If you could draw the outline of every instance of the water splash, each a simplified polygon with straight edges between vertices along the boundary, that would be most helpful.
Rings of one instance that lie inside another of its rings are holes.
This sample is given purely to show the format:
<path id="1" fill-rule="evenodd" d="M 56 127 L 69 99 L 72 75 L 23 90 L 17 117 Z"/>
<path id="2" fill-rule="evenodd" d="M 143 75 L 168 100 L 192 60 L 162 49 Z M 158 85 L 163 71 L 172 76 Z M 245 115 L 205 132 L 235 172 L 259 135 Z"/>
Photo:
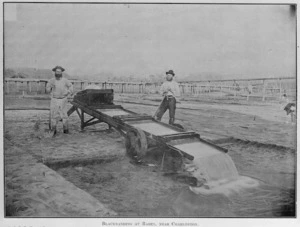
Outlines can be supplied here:
<path id="1" fill-rule="evenodd" d="M 190 172 L 198 181 L 203 183 L 197 187 L 190 187 L 190 190 L 197 194 L 223 194 L 228 196 L 233 193 L 237 193 L 243 189 L 256 187 L 259 186 L 259 182 L 256 180 L 249 177 L 240 176 L 234 163 L 230 156 L 227 154 L 219 151 L 212 147 L 206 145 L 204 148 L 202 144 L 202 149 L 199 149 L 199 143 L 192 144 L 188 144 L 179 148 L 188 151 L 192 150 L 194 158 L 193 162 L 185 164 L 186 171 Z"/>
<path id="2" fill-rule="evenodd" d="M 198 179 L 203 178 L 208 182 L 224 182 L 224 183 L 228 181 L 236 180 L 239 176 L 238 172 L 230 156 L 224 153 L 218 152 L 219 153 L 208 156 L 200 157 L 195 157 L 193 164 L 196 168 L 193 172 L 193 175 Z"/>
<path id="3" fill-rule="evenodd" d="M 229 196 L 235 193 L 240 193 L 241 191 L 246 189 L 258 187 L 260 185 L 258 180 L 253 179 L 249 177 L 241 176 L 240 175 L 237 179 L 233 180 L 223 180 L 211 182 L 209 182 L 202 187 L 190 187 L 190 190 L 196 194 L 201 194 L 205 195 L 214 194 L 223 194 L 227 196 Z"/>

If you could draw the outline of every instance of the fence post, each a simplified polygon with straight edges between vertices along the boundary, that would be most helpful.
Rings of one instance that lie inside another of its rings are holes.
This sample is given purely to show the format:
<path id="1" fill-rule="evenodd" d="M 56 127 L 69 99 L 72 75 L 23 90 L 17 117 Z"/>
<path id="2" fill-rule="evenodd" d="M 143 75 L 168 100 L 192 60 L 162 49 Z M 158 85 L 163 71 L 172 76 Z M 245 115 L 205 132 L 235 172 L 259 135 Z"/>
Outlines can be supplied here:
<path id="1" fill-rule="evenodd" d="M 31 94 L 31 82 L 29 81 L 27 81 L 27 87 L 29 88 L 27 88 Z"/>
<path id="2" fill-rule="evenodd" d="M 280 97 L 279 98 L 283 97 L 282 96 L 282 88 L 281 79 L 279 79 L 280 92 L 279 93 Z"/>
<path id="3" fill-rule="evenodd" d="M 249 101 L 250 90 L 249 89 L 249 83 L 251 82 L 247 81 L 247 94 L 248 92 L 247 97 L 247 101 Z"/>
<path id="4" fill-rule="evenodd" d="M 6 91 L 8 95 L 9 93 L 9 81 L 6 81 L 6 89 L 7 87 Z"/>
<path id="5" fill-rule="evenodd" d="M 262 101 L 265 101 L 265 80 L 263 80 L 263 90 L 262 94 L 263 92 L 262 97 Z"/>
<path id="6" fill-rule="evenodd" d="M 37 81 L 37 94 L 40 94 L 40 81 Z"/>
<path id="7" fill-rule="evenodd" d="M 19 85 L 18 81 L 15 81 L 17 89 L 17 94 L 19 91 Z"/>
<path id="8" fill-rule="evenodd" d="M 44 91 L 46 95 L 47 92 L 46 87 L 47 83 L 46 81 L 44 85 L 46 85 L 44 87 Z"/>

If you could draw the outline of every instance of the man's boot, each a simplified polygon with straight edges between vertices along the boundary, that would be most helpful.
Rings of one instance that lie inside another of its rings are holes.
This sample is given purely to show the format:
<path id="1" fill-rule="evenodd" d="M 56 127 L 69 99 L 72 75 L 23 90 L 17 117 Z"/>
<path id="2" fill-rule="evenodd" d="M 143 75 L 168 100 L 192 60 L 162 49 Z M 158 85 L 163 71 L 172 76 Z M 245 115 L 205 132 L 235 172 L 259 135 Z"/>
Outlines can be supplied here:
<path id="1" fill-rule="evenodd" d="M 52 136 L 55 136 L 57 133 L 56 126 L 52 126 L 51 130 Z"/>
<path id="2" fill-rule="evenodd" d="M 69 132 L 68 127 L 64 126 L 63 127 L 63 132 L 66 134 L 70 133 Z"/>
<path id="3" fill-rule="evenodd" d="M 49 125 L 52 136 L 55 136 L 57 132 L 56 130 L 57 122 L 55 120 L 51 120 Z"/>
<path id="4" fill-rule="evenodd" d="M 68 124 L 67 120 L 63 120 L 63 132 L 66 134 L 70 133 L 69 132 L 68 128 Z"/>
<path id="5" fill-rule="evenodd" d="M 170 118 L 169 120 L 169 124 L 172 125 L 174 124 L 175 118 Z"/>

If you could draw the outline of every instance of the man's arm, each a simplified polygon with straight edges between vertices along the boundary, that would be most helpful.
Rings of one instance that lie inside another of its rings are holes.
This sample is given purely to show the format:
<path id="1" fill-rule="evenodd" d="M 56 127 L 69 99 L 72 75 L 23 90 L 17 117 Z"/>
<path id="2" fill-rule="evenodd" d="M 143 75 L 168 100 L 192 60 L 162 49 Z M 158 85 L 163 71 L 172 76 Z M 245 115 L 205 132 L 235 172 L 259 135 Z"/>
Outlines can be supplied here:
<path id="1" fill-rule="evenodd" d="M 161 86 L 160 90 L 160 94 L 163 95 L 165 95 L 168 91 L 166 87 L 166 85 L 164 82 Z"/>
<path id="2" fill-rule="evenodd" d="M 48 93 L 51 92 L 52 88 L 54 88 L 54 85 L 52 80 L 50 79 L 47 84 L 46 86 L 46 90 Z"/>
<path id="3" fill-rule="evenodd" d="M 71 82 L 69 80 L 65 79 L 65 87 L 66 89 L 64 95 L 67 97 L 72 96 L 73 92 L 73 86 Z"/>
<path id="4" fill-rule="evenodd" d="M 73 85 L 68 79 L 67 84 L 67 85 L 69 92 L 69 94 L 72 95 L 73 93 Z"/>

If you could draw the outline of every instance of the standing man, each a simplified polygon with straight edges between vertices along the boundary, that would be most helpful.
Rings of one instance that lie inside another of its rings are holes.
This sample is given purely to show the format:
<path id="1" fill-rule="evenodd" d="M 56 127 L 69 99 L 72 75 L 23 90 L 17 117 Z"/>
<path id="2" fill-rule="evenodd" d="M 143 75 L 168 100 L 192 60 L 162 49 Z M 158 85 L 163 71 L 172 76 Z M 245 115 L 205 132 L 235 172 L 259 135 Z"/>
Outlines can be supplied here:
<path id="1" fill-rule="evenodd" d="M 56 133 L 56 129 L 58 122 L 58 121 L 62 120 L 63 124 L 63 129 L 64 133 L 69 133 L 68 126 L 68 119 L 67 110 L 68 96 L 73 94 L 73 87 L 71 82 L 65 78 L 62 77 L 62 73 L 66 70 L 60 66 L 57 66 L 51 70 L 55 73 L 55 78 L 50 79 L 46 87 L 47 92 L 51 92 L 50 115 L 50 120 L 51 130 L 53 131 L 53 135 L 57 134 Z"/>
<path id="2" fill-rule="evenodd" d="M 173 125 L 175 120 L 176 100 L 177 99 L 179 98 L 180 94 L 180 89 L 178 83 L 173 80 L 174 75 L 176 74 L 172 71 L 174 70 L 169 70 L 166 74 L 166 80 L 162 85 L 160 89 L 160 93 L 164 96 L 163 100 L 160 105 L 155 115 L 156 115 L 156 119 L 160 121 L 167 109 L 169 109 L 169 124 Z"/>

